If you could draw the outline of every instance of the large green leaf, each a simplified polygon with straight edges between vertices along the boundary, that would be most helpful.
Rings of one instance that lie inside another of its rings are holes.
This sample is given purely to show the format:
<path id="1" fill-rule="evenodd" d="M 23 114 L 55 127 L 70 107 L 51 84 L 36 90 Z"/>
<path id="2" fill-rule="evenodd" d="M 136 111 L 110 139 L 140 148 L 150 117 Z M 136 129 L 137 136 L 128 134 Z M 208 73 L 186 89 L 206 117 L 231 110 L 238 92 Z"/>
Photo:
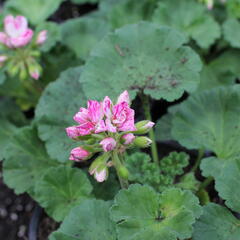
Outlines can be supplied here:
<path id="1" fill-rule="evenodd" d="M 239 182 L 240 176 L 240 159 L 238 158 L 225 160 L 213 158 L 207 158 L 202 161 L 201 168 L 205 177 L 211 176 L 214 177 L 215 181 L 215 187 L 219 194 L 221 198 L 226 199 L 225 204 L 230 208 L 235 211 L 240 212 L 240 190 L 239 188 L 235 188 L 233 192 L 233 186 L 237 186 Z"/>
<path id="2" fill-rule="evenodd" d="M 50 236 L 50 240 L 116 240 L 116 236 L 114 223 L 110 220 L 109 216 L 109 212 L 110 202 L 105 202 L 101 200 L 86 200 L 80 205 L 71 210 L 70 214 L 67 216 L 57 232 L 55 232 Z"/>
<path id="3" fill-rule="evenodd" d="M 144 240 L 148 239 L 157 240 L 161 239 L 168 240 L 182 239 L 189 238 L 192 233 L 192 225 L 195 221 L 195 218 L 199 217 L 201 213 L 201 208 L 198 204 L 197 198 L 189 191 L 184 191 L 174 188 L 170 188 L 162 193 L 161 195 L 157 194 L 153 189 L 147 186 L 131 185 L 128 190 L 122 190 L 116 195 L 115 202 L 111 210 L 112 219 L 117 223 L 118 240 Z"/>
<path id="4" fill-rule="evenodd" d="M 193 240 L 238 240 L 240 235 L 240 220 L 236 219 L 231 213 L 230 211 L 223 207 L 213 203 L 211 203 L 206 206 L 204 206 L 203 211 L 204 209 L 203 214 L 197 222 L 195 226 L 193 237 Z"/>
<path id="5" fill-rule="evenodd" d="M 43 144 L 38 138 L 36 129 L 32 127 L 23 127 L 16 132 L 11 139 L 4 154 L 5 159 L 3 163 L 3 175 L 5 183 L 10 187 L 13 188 L 16 194 L 22 193 L 26 191 L 32 193 L 35 186 L 49 167 L 53 166 L 57 166 L 57 162 L 49 158 L 46 152 Z"/>
<path id="6" fill-rule="evenodd" d="M 69 166 L 60 166 L 56 168 L 51 168 L 47 171 L 42 180 L 38 182 L 35 189 L 36 193 L 35 198 L 46 211 L 49 215 L 57 221 L 62 221 L 72 208 L 80 204 L 89 197 L 92 190 L 92 186 L 84 172 L 80 169 L 72 168 Z"/>
<path id="7" fill-rule="evenodd" d="M 192 91 L 197 87 L 199 80 L 199 72 L 201 69 L 201 62 L 197 54 L 189 47 L 183 46 L 185 39 L 179 32 L 167 27 L 159 27 L 158 25 L 146 22 L 141 22 L 138 24 L 128 25 L 117 30 L 113 33 L 108 34 L 94 49 L 84 68 L 80 81 L 86 94 L 90 98 L 95 98 L 100 99 L 107 95 L 114 97 L 118 96 L 121 91 L 127 89 L 133 97 L 139 92 L 143 92 L 150 95 L 155 99 L 159 99 L 163 98 L 169 101 L 180 98 L 185 90 Z"/>
<path id="8" fill-rule="evenodd" d="M 236 19 L 228 19 L 224 22 L 223 27 L 224 38 L 229 42 L 232 47 L 240 48 L 240 24 L 238 20 Z"/>
<path id="9" fill-rule="evenodd" d="M 186 36 L 191 38 L 195 40 L 199 46 L 203 48 L 207 48 L 214 43 L 216 39 L 220 37 L 220 28 L 218 24 L 203 5 L 199 3 L 195 0 L 182 0 L 180 1 L 167 0 L 163 1 L 159 1 L 158 7 L 155 11 L 153 18 L 153 21 L 163 25 L 171 26 L 181 31 L 186 34 Z"/>
<path id="10" fill-rule="evenodd" d="M 85 59 L 89 56 L 90 49 L 91 50 L 95 44 L 101 40 L 106 33 L 110 30 L 109 25 L 104 19 L 96 18 L 85 17 L 83 18 L 78 18 L 69 20 L 65 22 L 61 25 L 62 39 L 62 43 L 64 44 L 74 51 L 78 58 Z"/>
<path id="11" fill-rule="evenodd" d="M 44 21 L 45 20 L 52 14 L 57 10 L 60 4 L 63 0 L 8 0 L 5 5 L 5 11 L 6 11 L 15 15 L 19 14 L 25 16 L 32 24 L 36 25 Z"/>
<path id="12" fill-rule="evenodd" d="M 39 101 L 36 111 L 36 117 L 38 124 L 38 128 L 41 139 L 46 142 L 47 151 L 52 158 L 55 158 L 62 162 L 67 161 L 71 149 L 79 145 L 79 143 L 75 142 L 67 137 L 65 130 L 66 127 L 74 125 L 73 116 L 78 111 L 80 107 L 85 106 L 87 101 L 85 96 L 82 90 L 81 85 L 78 81 L 81 72 L 81 68 L 77 67 L 78 68 L 71 68 L 62 73 L 58 80 L 48 85 Z"/>
<path id="13" fill-rule="evenodd" d="M 61 40 L 61 34 L 59 25 L 53 22 L 43 22 L 37 26 L 36 31 L 38 33 L 43 30 L 47 30 L 47 39 L 41 47 L 40 49 L 45 52 L 49 51 L 50 50 L 55 46 L 57 42 Z"/>
<path id="14" fill-rule="evenodd" d="M 239 85 L 222 88 L 218 88 L 193 95 L 181 104 L 179 111 L 174 115 L 172 133 L 173 137 L 177 140 L 184 146 L 191 149 L 204 149 L 213 151 L 218 157 L 218 158 L 225 159 L 239 155 L 240 147 L 240 86 Z"/>

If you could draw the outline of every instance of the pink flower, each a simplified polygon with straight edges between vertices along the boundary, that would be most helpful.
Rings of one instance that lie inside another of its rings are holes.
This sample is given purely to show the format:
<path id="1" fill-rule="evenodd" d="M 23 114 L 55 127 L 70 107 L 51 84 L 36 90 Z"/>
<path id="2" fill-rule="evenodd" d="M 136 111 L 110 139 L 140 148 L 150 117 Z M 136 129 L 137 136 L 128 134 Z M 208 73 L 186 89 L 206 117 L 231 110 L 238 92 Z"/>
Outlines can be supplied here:
<path id="1" fill-rule="evenodd" d="M 30 72 L 31 77 L 36 80 L 38 80 L 40 76 L 39 72 L 36 68 L 34 71 Z"/>
<path id="2" fill-rule="evenodd" d="M 0 63 L 2 63 L 7 60 L 8 57 L 4 55 L 0 55 Z"/>
<path id="3" fill-rule="evenodd" d="M 117 127 L 119 131 L 132 131 L 136 130 L 134 123 L 134 114 L 135 114 L 134 110 L 130 108 L 127 102 L 122 102 L 118 104 L 114 106 L 113 105 L 112 113 L 113 111 L 112 122 Z"/>
<path id="4" fill-rule="evenodd" d="M 4 18 L 4 25 L 5 33 L 1 32 L 0 35 L 0 42 L 10 48 L 14 47 L 18 48 L 26 45 L 30 42 L 33 36 L 33 32 L 32 30 L 28 28 L 28 23 L 26 18 L 22 16 L 18 16 L 14 18 L 14 17 L 10 15 Z"/>
<path id="5" fill-rule="evenodd" d="M 135 137 L 134 134 L 130 133 L 126 134 L 121 137 L 124 139 L 124 144 L 126 145 L 130 144 L 134 141 Z"/>
<path id="6" fill-rule="evenodd" d="M 71 150 L 71 151 L 69 160 L 78 161 L 76 162 L 86 160 L 90 155 L 90 153 L 86 150 L 80 147 L 77 147 Z"/>
<path id="7" fill-rule="evenodd" d="M 79 136 L 80 136 L 78 128 L 75 126 L 70 127 L 66 128 L 66 132 L 68 136 L 68 137 L 73 139 L 78 137 Z"/>
<path id="8" fill-rule="evenodd" d="M 101 144 L 103 149 L 105 152 L 111 151 L 115 148 L 117 143 L 116 142 L 113 138 L 109 137 L 104 139 L 100 142 L 100 146 Z"/>
<path id="9" fill-rule="evenodd" d="M 146 123 L 143 127 L 143 128 L 150 129 L 155 125 L 155 123 L 150 121 Z"/>
<path id="10" fill-rule="evenodd" d="M 118 96 L 117 104 L 119 104 L 123 102 L 127 102 L 125 103 L 130 104 L 130 98 L 128 93 L 129 92 L 125 90 L 122 94 L 120 94 L 119 98 Z"/>
<path id="11" fill-rule="evenodd" d="M 39 45 L 42 45 L 47 39 L 47 30 L 44 30 L 40 32 L 39 33 L 37 37 L 36 43 Z"/>

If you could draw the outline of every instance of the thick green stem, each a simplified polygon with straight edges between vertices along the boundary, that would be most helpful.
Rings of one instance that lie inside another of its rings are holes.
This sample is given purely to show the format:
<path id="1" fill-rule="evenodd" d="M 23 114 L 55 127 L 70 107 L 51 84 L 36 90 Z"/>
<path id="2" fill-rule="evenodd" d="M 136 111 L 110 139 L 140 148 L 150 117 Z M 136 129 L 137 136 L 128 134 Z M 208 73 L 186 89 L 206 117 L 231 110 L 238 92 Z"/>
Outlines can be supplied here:
<path id="1" fill-rule="evenodd" d="M 205 189 L 214 179 L 213 177 L 209 177 L 205 179 L 201 184 L 199 188 L 199 190 Z"/>
<path id="2" fill-rule="evenodd" d="M 149 137 L 152 141 L 151 147 L 151 151 L 153 159 L 153 161 L 157 164 L 159 164 L 158 153 L 157 146 L 155 138 L 155 134 L 152 128 L 149 132 Z M 143 94 L 142 93 L 141 97 L 143 105 L 144 111 L 144 112 L 146 119 L 152 121 L 151 112 L 150 102 L 149 97 Z"/>
<path id="3" fill-rule="evenodd" d="M 205 151 L 204 149 L 200 149 L 198 153 L 198 156 L 196 161 L 194 165 L 191 170 L 191 172 L 195 172 L 198 168 L 204 155 Z"/>
<path id="4" fill-rule="evenodd" d="M 125 179 L 121 177 L 118 170 L 122 165 L 123 164 L 120 160 L 118 154 L 118 152 L 117 151 L 113 151 L 112 157 L 114 166 L 115 166 L 117 174 L 121 187 L 121 188 L 125 189 L 128 188 L 129 185 L 128 180 Z"/>

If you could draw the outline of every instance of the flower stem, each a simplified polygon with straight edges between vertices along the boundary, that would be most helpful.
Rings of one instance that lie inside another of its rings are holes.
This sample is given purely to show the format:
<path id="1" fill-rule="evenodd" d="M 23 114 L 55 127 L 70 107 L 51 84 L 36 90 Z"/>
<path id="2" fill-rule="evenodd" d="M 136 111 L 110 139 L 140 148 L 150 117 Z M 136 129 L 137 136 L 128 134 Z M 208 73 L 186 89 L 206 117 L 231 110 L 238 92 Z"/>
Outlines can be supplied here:
<path id="1" fill-rule="evenodd" d="M 199 188 L 199 190 L 205 189 L 214 179 L 213 177 L 209 177 L 205 179 L 201 184 Z"/>
<path id="2" fill-rule="evenodd" d="M 119 158 L 118 153 L 117 151 L 113 151 L 112 157 L 114 166 L 115 166 L 118 178 L 122 189 L 124 189 L 128 188 L 129 185 L 128 180 L 125 179 L 120 176 L 118 170 L 120 166 L 121 168 L 122 164 L 122 163 Z"/>
<path id="3" fill-rule="evenodd" d="M 195 172 L 198 168 L 200 164 L 205 152 L 204 149 L 200 149 L 198 152 L 198 156 L 196 161 L 194 165 L 191 170 L 191 172 Z"/>
<path id="4" fill-rule="evenodd" d="M 149 137 L 152 141 L 151 147 L 151 151 L 153 159 L 153 161 L 157 164 L 159 164 L 158 153 L 157 146 L 155 138 L 155 134 L 152 128 L 149 132 Z M 150 104 L 150 100 L 148 96 L 143 94 L 141 94 L 141 97 L 143 105 L 144 112 L 146 119 L 152 121 L 151 112 Z"/>

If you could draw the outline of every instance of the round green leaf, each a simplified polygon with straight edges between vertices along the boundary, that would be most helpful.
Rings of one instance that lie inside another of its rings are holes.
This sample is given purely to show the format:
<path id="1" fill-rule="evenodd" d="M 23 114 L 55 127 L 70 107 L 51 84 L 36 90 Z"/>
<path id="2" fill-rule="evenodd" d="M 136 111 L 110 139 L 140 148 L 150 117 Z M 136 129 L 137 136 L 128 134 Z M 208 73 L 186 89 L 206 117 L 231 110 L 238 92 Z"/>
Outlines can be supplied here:
<path id="1" fill-rule="evenodd" d="M 155 11 L 153 17 L 153 21 L 163 25 L 171 26 L 183 32 L 188 37 L 194 39 L 201 48 L 207 48 L 214 43 L 216 39 L 220 37 L 221 31 L 220 33 L 220 28 L 218 24 L 210 14 L 206 7 L 200 3 L 195 0 L 183 0 L 179 1 L 169 0 L 159 1 L 159 4 Z"/>
<path id="2" fill-rule="evenodd" d="M 193 50 L 185 46 L 181 46 L 185 43 L 185 39 L 179 32 L 167 27 L 160 27 L 154 24 L 146 22 L 140 22 L 139 24 L 129 25 L 119 29 L 114 32 L 107 35 L 94 49 L 84 68 L 80 81 L 86 94 L 89 98 L 93 98 L 101 99 L 108 94 L 111 97 L 117 97 L 121 91 L 127 89 L 133 97 L 138 93 L 142 91 L 155 99 L 159 99 L 163 98 L 169 101 L 180 98 L 185 90 L 192 91 L 197 87 L 199 79 L 199 72 L 201 69 L 201 62 L 198 56 Z"/>
<path id="3" fill-rule="evenodd" d="M 44 21 L 45 20 L 52 14 L 56 11 L 63 0 L 8 0 L 5 5 L 5 11 L 12 14 L 16 15 L 19 14 L 25 16 L 32 24 L 36 25 Z"/>
<path id="4" fill-rule="evenodd" d="M 172 133 L 173 137 L 184 146 L 191 149 L 204 149 L 213 151 L 219 158 L 224 159 L 239 155 L 240 143 L 240 86 L 239 85 L 222 88 L 217 88 L 194 95 L 190 97 L 184 102 L 182 103 L 178 112 L 174 115 Z"/>
<path id="5" fill-rule="evenodd" d="M 36 29 L 36 33 L 38 33 L 43 30 L 47 30 L 47 39 L 41 47 L 40 49 L 45 52 L 49 51 L 50 50 L 55 46 L 57 42 L 61 40 L 61 34 L 59 25 L 53 22 L 42 22 Z"/>
<path id="6" fill-rule="evenodd" d="M 201 208 L 198 203 L 198 199 L 189 191 L 185 191 L 175 188 L 170 188 L 162 193 L 161 195 L 157 194 L 153 189 L 147 186 L 135 185 L 131 185 L 128 190 L 122 190 L 115 196 L 115 203 L 111 209 L 111 214 L 112 218 L 117 224 L 118 240 L 144 240 L 148 239 L 157 240 L 161 239 L 168 240 L 182 239 L 189 238 L 192 232 L 192 225 L 195 221 L 195 218 L 199 217 L 201 213 Z"/>
<path id="7" fill-rule="evenodd" d="M 61 25 L 62 43 L 69 47 L 71 49 L 72 49 L 79 58 L 86 59 L 89 55 L 90 50 L 92 49 L 95 44 L 101 40 L 106 33 L 110 30 L 110 28 L 108 24 L 105 20 L 99 18 L 95 18 L 85 17 L 83 18 L 78 18 L 69 20 L 65 22 Z"/>
<path id="8" fill-rule="evenodd" d="M 38 125 L 39 134 L 41 139 L 46 142 L 47 150 L 50 156 L 57 159 L 62 162 L 67 161 L 69 156 L 70 150 L 80 144 L 67 137 L 65 130 L 66 127 L 74 125 L 73 116 L 78 111 L 80 107 L 86 104 L 87 100 L 78 81 L 81 72 L 81 68 L 77 67 L 78 68 L 71 68 L 62 73 L 58 80 L 54 82 L 49 84 L 42 95 L 39 101 L 36 111 L 36 118 Z"/>
<path id="9" fill-rule="evenodd" d="M 195 226 L 193 237 L 193 240 L 235 240 L 239 239 L 240 233 L 240 221 L 233 216 L 230 211 L 223 207 L 213 203 L 208 204 L 208 205 L 203 207 L 203 214 L 197 222 Z"/>
<path id="10" fill-rule="evenodd" d="M 240 48 L 240 24 L 238 20 L 236 19 L 228 19 L 224 22 L 223 27 L 224 38 L 229 42 L 232 47 Z"/>
<path id="11" fill-rule="evenodd" d="M 72 209 L 70 213 L 64 220 L 57 232 L 55 232 L 50 236 L 50 240 L 116 240 L 116 236 L 114 223 L 110 220 L 109 215 L 110 202 L 105 202 L 101 200 L 86 200 L 80 205 Z"/>
<path id="12" fill-rule="evenodd" d="M 54 220 L 59 221 L 63 220 L 72 208 L 80 204 L 89 197 L 92 190 L 92 186 L 84 172 L 80 169 L 72 168 L 69 166 L 60 166 L 56 168 L 50 168 L 44 176 L 42 180 L 36 185 L 35 192 L 36 190 L 35 198 L 39 203 Z"/>
<path id="13" fill-rule="evenodd" d="M 206 158 L 208 159 L 204 159 L 201 165 L 201 168 L 205 176 L 210 176 L 214 177 L 215 181 L 215 187 L 219 194 L 222 199 L 226 200 L 225 203 L 228 207 L 237 212 L 240 212 L 240 190 L 239 188 L 235 188 L 233 192 L 233 186 L 237 186 L 239 182 L 240 176 L 240 158 L 234 159 L 222 160 L 214 158 Z"/>
<path id="14" fill-rule="evenodd" d="M 26 191 L 32 193 L 35 186 L 49 167 L 53 166 L 57 166 L 57 162 L 49 158 L 46 152 L 43 144 L 38 138 L 36 129 L 31 127 L 23 127 L 16 132 L 11 139 L 8 145 L 4 154 L 5 159 L 3 162 L 3 175 L 5 183 L 14 190 L 17 195 Z"/>

